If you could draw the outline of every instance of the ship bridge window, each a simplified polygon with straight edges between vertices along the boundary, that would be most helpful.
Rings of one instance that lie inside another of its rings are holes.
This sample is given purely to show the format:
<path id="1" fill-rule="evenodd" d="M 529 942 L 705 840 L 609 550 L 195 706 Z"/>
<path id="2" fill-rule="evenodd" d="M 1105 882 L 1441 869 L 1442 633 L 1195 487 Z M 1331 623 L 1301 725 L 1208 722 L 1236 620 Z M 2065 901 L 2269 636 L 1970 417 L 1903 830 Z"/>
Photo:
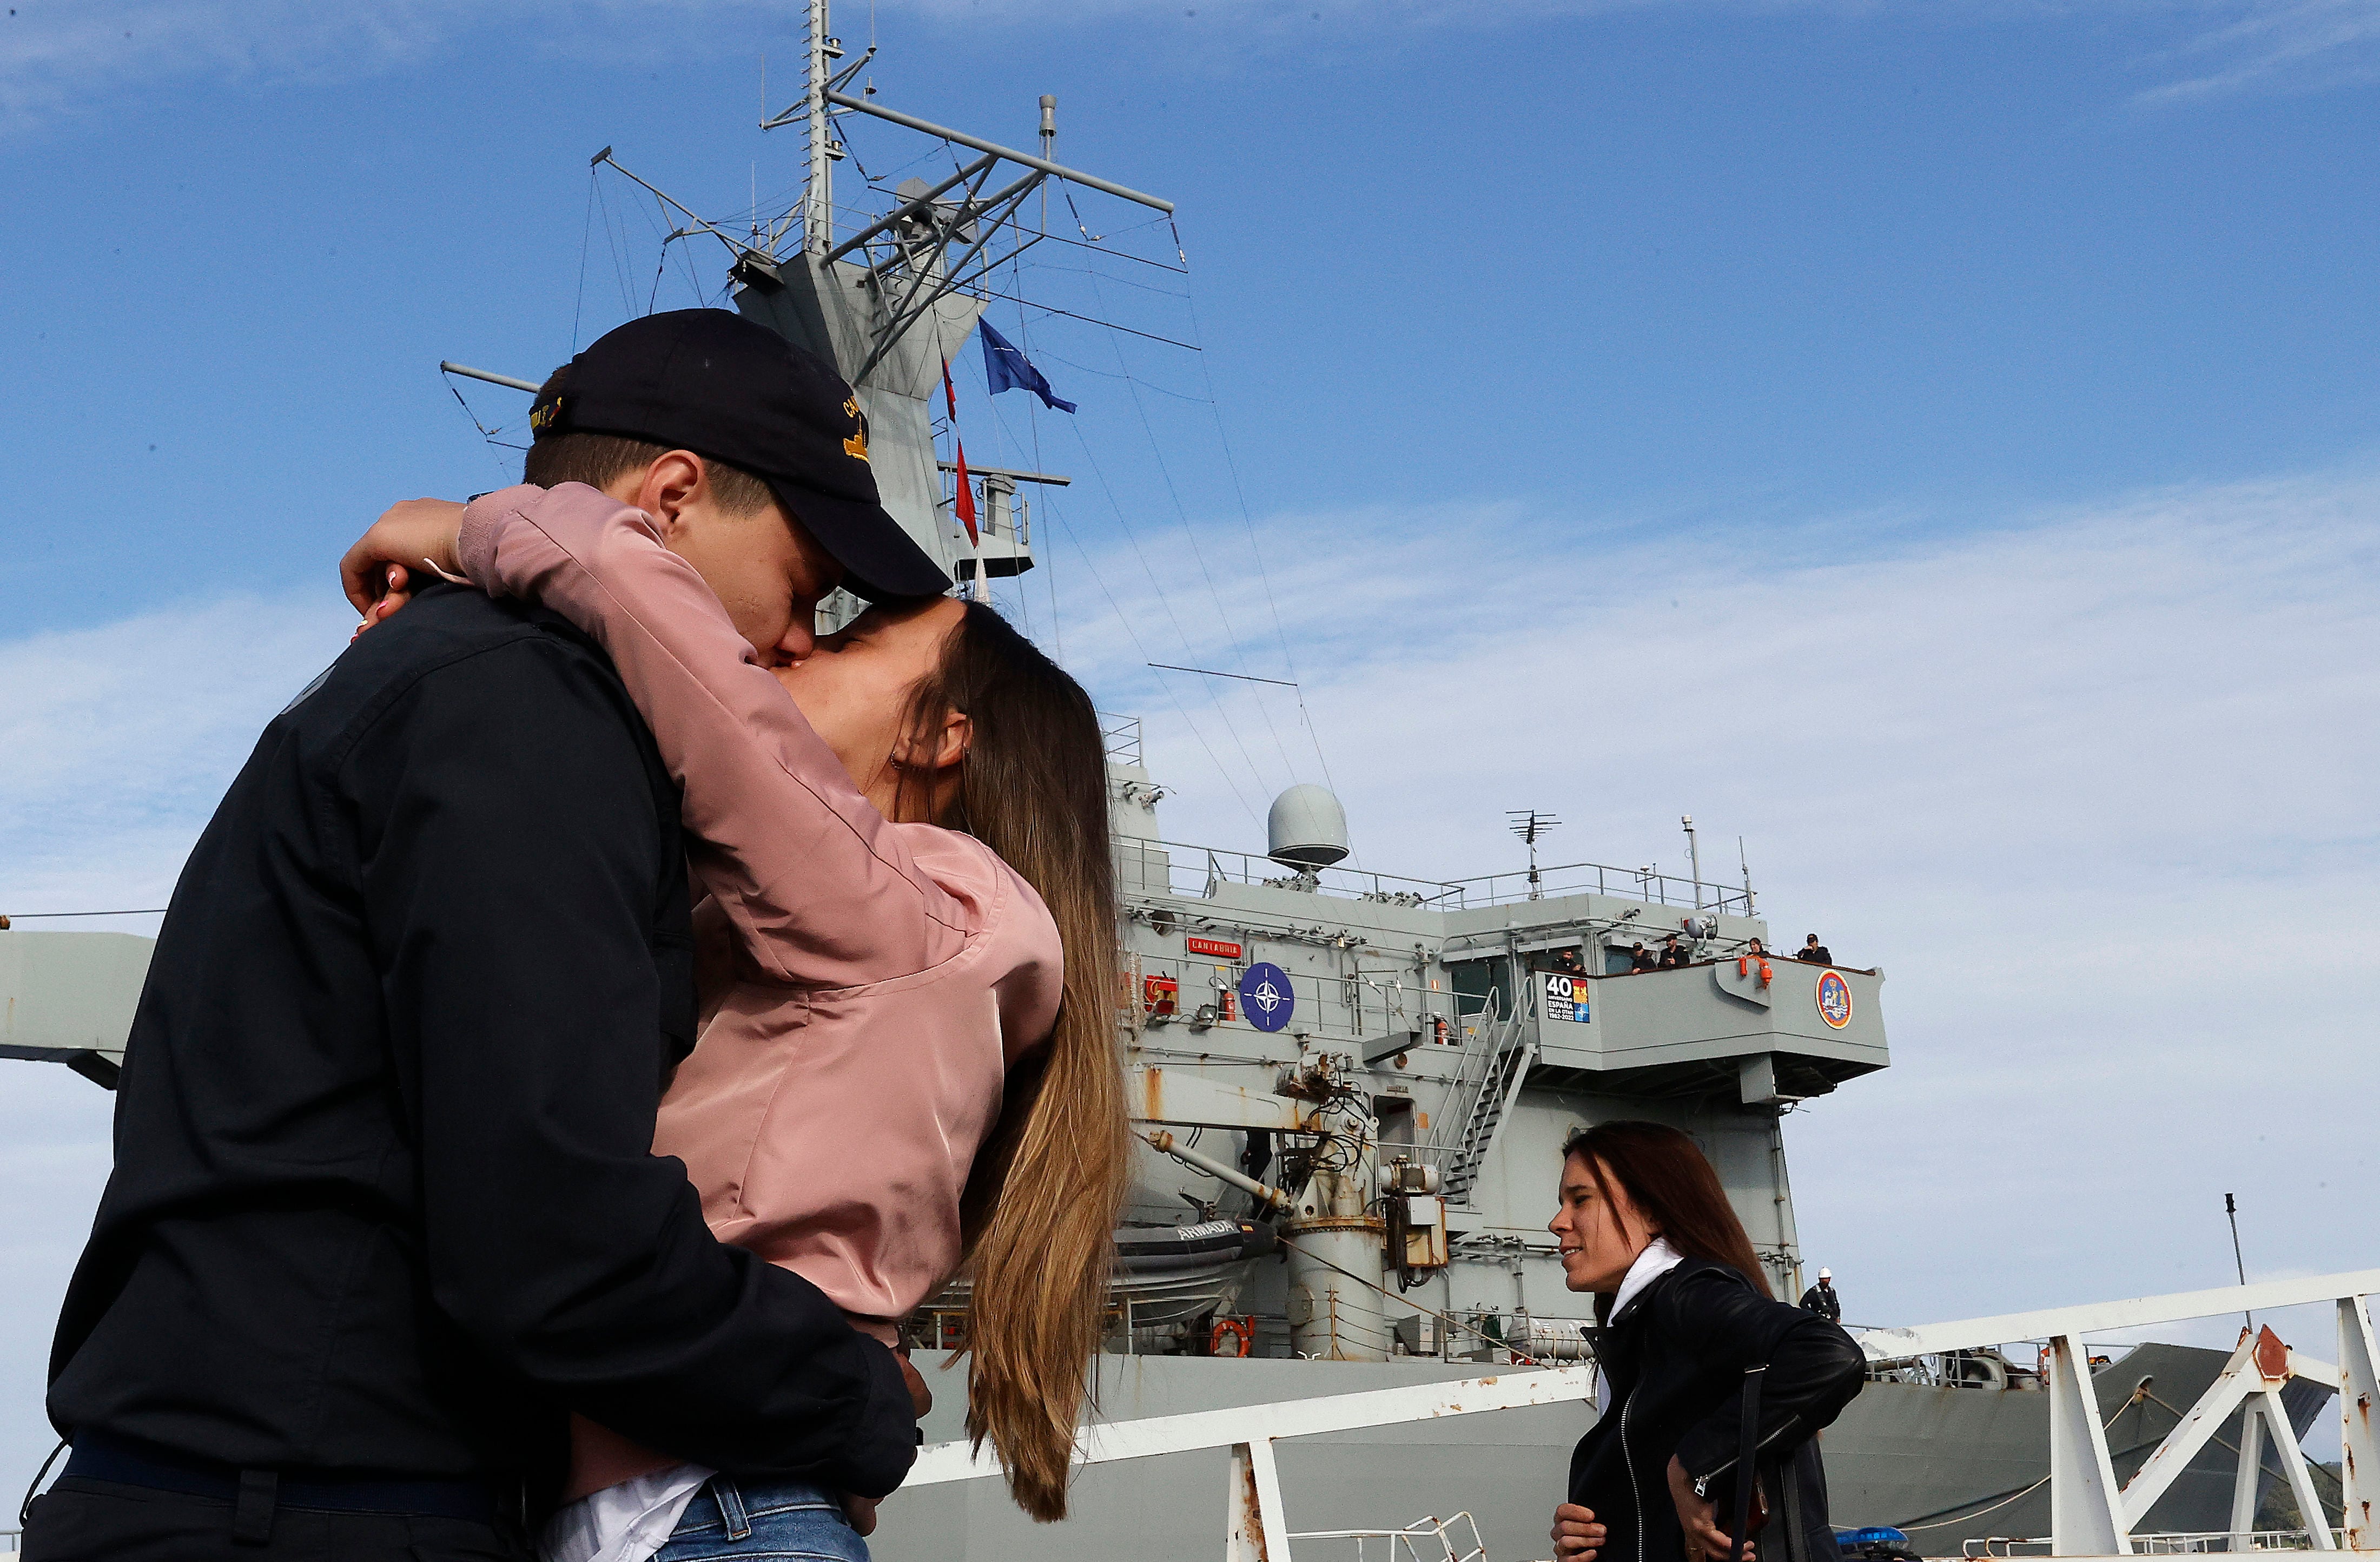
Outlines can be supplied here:
<path id="1" fill-rule="evenodd" d="M 1542 972 L 1576 975 L 1588 975 L 1588 968 L 1581 946 L 1572 946 L 1542 951 L 1532 958 L 1532 970 Z"/>
<path id="2" fill-rule="evenodd" d="M 1512 1006 L 1508 983 L 1507 961 L 1501 958 L 1457 962 L 1448 967 L 1451 985 L 1456 996 L 1459 1015 L 1479 1014 L 1489 1007 L 1492 993 L 1498 1013 L 1510 1013 Z"/>

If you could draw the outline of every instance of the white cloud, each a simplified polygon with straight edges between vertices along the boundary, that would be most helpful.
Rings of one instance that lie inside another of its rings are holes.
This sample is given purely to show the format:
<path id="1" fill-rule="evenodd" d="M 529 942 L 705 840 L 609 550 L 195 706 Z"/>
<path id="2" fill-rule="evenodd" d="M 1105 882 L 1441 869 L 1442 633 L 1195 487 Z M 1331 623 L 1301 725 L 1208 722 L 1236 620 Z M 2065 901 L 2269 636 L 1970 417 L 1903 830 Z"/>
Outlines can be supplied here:
<path id="1" fill-rule="evenodd" d="M 1805 1246 L 1837 1271 L 1859 1321 L 1910 1323 L 2221 1283 L 2230 1267 L 2220 1195 L 2238 1192 L 2251 1274 L 2320 1271 L 2380 1263 L 2369 1214 L 2380 1063 L 2365 995 L 2380 978 L 2380 474 L 2361 471 L 2143 495 L 1942 538 L 1908 516 L 1752 528 L 1546 514 L 1519 506 L 1276 518 L 1261 526 L 1275 598 L 1366 866 L 1446 876 L 1519 865 L 1501 810 L 1547 806 L 1566 819 L 1554 857 L 1682 865 L 1681 812 L 1703 825 L 1707 875 L 1731 877 L 1738 833 L 1780 934 L 1818 930 L 1844 958 L 1882 964 L 1894 1067 L 1799 1111 L 1787 1123 Z M 329 594 L 197 606 L 81 633 L 1 644 L 0 909 L 75 909 L 118 896 L 152 905 L 262 723 L 344 643 L 347 616 Z M 1178 538 L 1142 538 L 1189 639 L 1177 640 L 1130 553 L 1100 548 L 1095 561 L 1143 638 L 1135 645 L 1070 547 L 1051 561 L 1068 603 L 1065 651 L 1111 707 L 1144 714 L 1170 836 L 1257 849 L 1262 834 L 1216 775 L 1211 747 L 1258 812 L 1278 786 L 1316 775 L 1293 697 L 1251 685 L 1160 684 L 1147 659 L 1243 669 L 1211 620 L 1227 607 L 1252 674 L 1282 670 L 1236 520 L 1205 531 L 1217 599 Z M 14 1283 L 0 1308 L 0 1468 L 29 1468 L 46 1448 L 35 1408 L 53 1311 L 106 1167 L 105 1097 L 49 1066 L 0 1065 L 0 1211 Z M 1177 686 L 1207 748 L 1172 709 Z"/>
<path id="2" fill-rule="evenodd" d="M 2252 0 L 2220 23 L 2196 35 L 2168 58 L 2189 62 L 2193 73 L 2142 92 L 2140 100 L 2149 104 L 2180 103 L 2255 91 L 2310 91 L 2380 78 L 2380 0 Z"/>
<path id="3" fill-rule="evenodd" d="M 344 646 L 354 615 L 328 591 L 287 600 L 233 599 L 139 617 L 95 629 L 43 635 L 0 645 L 0 750 L 9 754 L 9 783 L 0 801 L 0 911 L 91 910 L 97 901 L 161 906 L 184 851 L 266 720 Z"/>

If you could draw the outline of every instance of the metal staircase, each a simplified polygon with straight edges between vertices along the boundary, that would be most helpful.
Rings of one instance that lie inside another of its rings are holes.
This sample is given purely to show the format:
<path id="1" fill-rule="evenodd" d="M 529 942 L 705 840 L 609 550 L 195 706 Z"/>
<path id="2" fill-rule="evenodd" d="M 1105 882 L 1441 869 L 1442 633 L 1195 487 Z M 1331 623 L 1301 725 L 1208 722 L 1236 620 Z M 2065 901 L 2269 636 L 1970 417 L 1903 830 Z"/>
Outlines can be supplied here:
<path id="1" fill-rule="evenodd" d="M 1481 1169 L 1487 1164 L 1500 1128 L 1519 1092 L 1536 1051 L 1533 1028 L 1525 1027 L 1524 1014 L 1498 1019 L 1492 993 L 1490 1007 L 1480 1016 L 1477 1038 L 1470 1050 L 1478 1059 L 1475 1075 L 1469 1056 L 1456 1084 L 1455 1100 L 1466 1102 L 1458 1118 L 1450 1113 L 1451 1137 L 1445 1141 L 1448 1152 L 1444 1164 L 1443 1190 L 1451 1205 L 1467 1206 Z"/>

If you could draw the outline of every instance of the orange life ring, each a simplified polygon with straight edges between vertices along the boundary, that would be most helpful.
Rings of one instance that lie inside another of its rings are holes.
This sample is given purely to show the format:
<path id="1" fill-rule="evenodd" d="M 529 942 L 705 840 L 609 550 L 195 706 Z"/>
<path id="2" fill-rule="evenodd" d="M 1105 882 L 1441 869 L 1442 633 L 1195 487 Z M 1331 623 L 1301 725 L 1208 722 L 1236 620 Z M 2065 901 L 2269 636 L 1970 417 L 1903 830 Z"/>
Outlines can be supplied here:
<path id="1" fill-rule="evenodd" d="M 1220 1357 L 1245 1358 L 1252 1355 L 1253 1340 L 1252 1318 L 1217 1318 L 1210 1333 L 1210 1355 Z M 1232 1341 L 1230 1348 L 1226 1348 L 1226 1339 Z"/>

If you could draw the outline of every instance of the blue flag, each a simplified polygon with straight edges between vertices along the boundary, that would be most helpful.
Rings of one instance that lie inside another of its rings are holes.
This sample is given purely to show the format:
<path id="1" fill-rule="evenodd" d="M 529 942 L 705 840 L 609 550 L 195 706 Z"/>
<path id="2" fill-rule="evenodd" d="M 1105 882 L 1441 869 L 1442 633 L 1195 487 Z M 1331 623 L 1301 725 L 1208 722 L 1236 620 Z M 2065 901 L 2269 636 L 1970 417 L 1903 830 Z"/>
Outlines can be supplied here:
<path id="1" fill-rule="evenodd" d="M 1077 405 L 1055 397 L 1045 376 L 1028 361 L 1024 353 L 1000 335 L 987 321 L 978 324 L 990 392 L 993 395 L 1010 388 L 1023 387 L 1036 394 L 1050 409 L 1074 413 Z"/>

